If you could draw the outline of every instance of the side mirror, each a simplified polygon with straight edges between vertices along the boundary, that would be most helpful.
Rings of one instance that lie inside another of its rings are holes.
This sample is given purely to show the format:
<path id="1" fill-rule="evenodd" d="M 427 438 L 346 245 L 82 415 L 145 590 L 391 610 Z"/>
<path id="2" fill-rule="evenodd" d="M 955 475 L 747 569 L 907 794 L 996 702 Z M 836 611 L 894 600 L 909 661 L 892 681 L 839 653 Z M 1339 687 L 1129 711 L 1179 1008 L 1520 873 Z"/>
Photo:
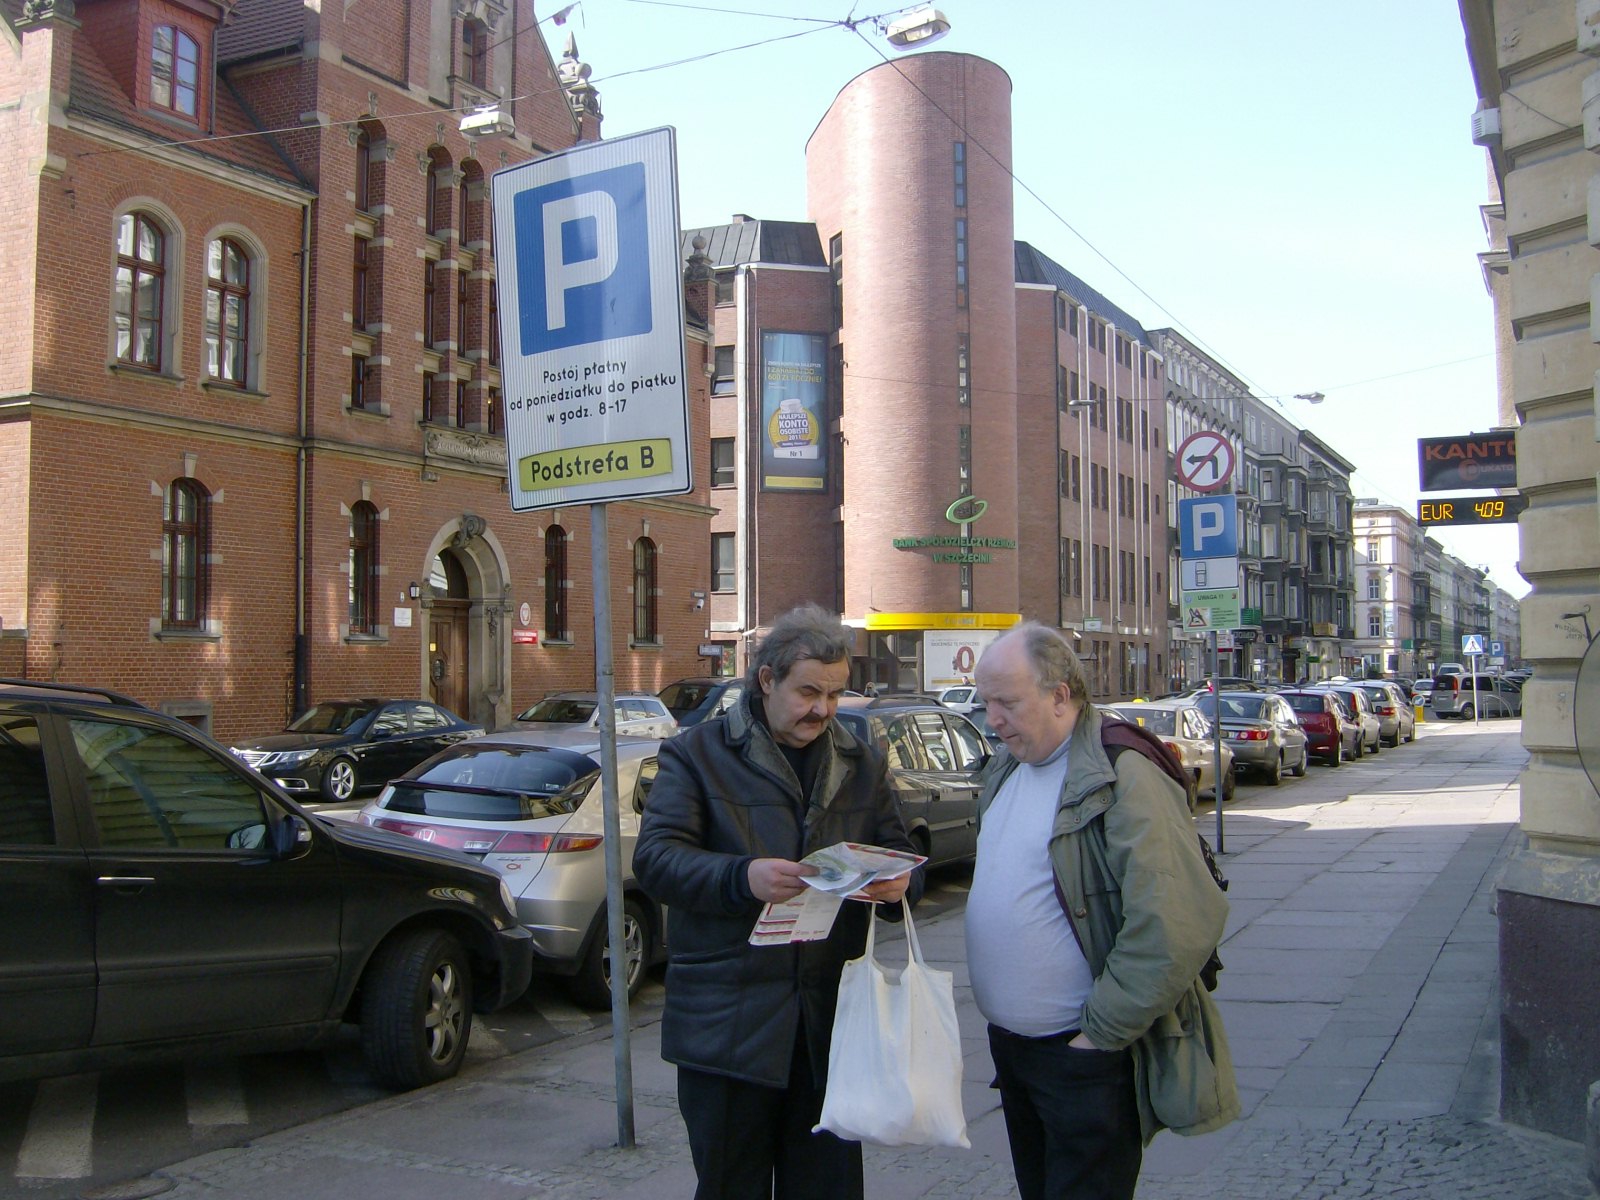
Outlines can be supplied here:
<path id="1" fill-rule="evenodd" d="M 311 844 L 312 833 L 308 822 L 298 814 L 283 812 L 271 824 L 272 851 L 275 858 L 286 859 L 295 857 Z"/>

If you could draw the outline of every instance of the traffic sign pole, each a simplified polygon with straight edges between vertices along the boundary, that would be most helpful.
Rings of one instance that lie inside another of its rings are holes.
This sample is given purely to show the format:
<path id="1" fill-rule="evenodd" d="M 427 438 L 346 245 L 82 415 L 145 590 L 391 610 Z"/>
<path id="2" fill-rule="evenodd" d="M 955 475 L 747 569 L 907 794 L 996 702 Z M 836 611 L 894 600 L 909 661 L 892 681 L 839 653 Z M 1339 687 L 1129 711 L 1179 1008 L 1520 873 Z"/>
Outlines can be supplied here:
<path id="1" fill-rule="evenodd" d="M 1213 630 L 1209 636 L 1212 659 L 1212 680 L 1214 716 L 1213 723 L 1215 838 L 1215 851 L 1219 854 L 1224 853 L 1224 810 L 1222 766 L 1222 726 L 1219 635 Z"/>

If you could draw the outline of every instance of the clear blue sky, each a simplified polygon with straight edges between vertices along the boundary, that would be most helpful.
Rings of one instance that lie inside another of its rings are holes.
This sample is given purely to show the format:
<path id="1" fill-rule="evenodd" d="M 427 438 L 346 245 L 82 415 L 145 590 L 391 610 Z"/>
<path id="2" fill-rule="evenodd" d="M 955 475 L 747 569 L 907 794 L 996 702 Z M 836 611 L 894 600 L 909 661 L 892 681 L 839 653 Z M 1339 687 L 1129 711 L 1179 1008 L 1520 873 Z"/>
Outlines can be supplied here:
<path id="1" fill-rule="evenodd" d="M 1478 207 L 1488 199 L 1487 163 L 1468 132 L 1475 102 L 1457 9 L 1449 0 L 1362 0 L 1315 6 L 1272 0 L 1101 0 L 942 0 L 953 29 L 933 49 L 978 54 L 1002 66 L 1012 78 L 1014 173 L 1055 211 L 1017 191 L 1016 236 L 1037 246 L 1151 327 L 1177 326 L 1357 465 L 1355 492 L 1412 508 L 1417 498 L 1416 438 L 1487 430 L 1496 419 L 1492 315 L 1476 256 L 1487 247 Z M 805 220 L 804 143 L 842 86 L 894 52 L 868 22 L 853 30 L 816 24 L 886 11 L 849 0 L 715 0 L 701 6 L 630 0 L 583 0 L 565 27 L 542 25 L 557 57 L 571 30 L 600 90 L 608 137 L 669 124 L 677 129 L 683 225 L 717 224 L 740 212 L 767 219 Z M 1520 597 L 1515 527 L 1434 530 L 1445 547 Z M 1316 408 L 1292 397 L 1308 391 L 1327 395 Z"/>

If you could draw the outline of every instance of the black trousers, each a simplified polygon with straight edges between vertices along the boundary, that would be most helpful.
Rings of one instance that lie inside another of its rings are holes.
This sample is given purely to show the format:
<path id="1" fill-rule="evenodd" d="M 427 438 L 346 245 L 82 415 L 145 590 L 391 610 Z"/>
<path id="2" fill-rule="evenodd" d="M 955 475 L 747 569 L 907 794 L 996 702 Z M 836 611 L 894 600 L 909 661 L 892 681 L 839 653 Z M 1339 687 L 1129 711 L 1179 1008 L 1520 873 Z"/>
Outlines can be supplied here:
<path id="1" fill-rule="evenodd" d="M 1040 1038 L 1024 1037 L 990 1025 L 989 1040 L 1021 1200 L 1133 1200 L 1143 1155 L 1131 1050 L 1104 1052 L 1068 1047 L 1076 1031 Z"/>
<path id="2" fill-rule="evenodd" d="M 698 1180 L 695 1200 L 863 1200 L 863 1173 L 860 1143 L 842 1140 L 829 1133 L 811 1133 L 821 1113 L 824 1089 L 818 1085 L 808 1056 L 803 1026 L 797 1035 L 788 1088 L 773 1088 L 679 1066 L 678 1095 Z"/>

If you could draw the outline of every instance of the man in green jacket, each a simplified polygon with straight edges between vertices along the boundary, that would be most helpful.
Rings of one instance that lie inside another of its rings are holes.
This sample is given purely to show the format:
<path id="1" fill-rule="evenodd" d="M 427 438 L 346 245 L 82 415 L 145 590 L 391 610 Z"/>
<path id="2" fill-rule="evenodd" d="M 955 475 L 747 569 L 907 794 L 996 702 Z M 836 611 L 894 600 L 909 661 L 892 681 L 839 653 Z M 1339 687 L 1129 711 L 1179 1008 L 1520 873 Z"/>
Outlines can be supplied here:
<path id="1" fill-rule="evenodd" d="M 990 643 L 975 675 L 993 730 L 1005 745 L 984 773 L 977 862 L 966 912 L 966 941 L 975 1000 L 986 1020 L 1021 1200 L 1132 1200 L 1145 1146 L 1161 1127 L 1190 1135 L 1219 1128 L 1238 1116 L 1239 1101 L 1220 1016 L 1197 976 L 1222 936 L 1228 907 L 1204 862 L 1181 788 L 1143 754 L 1123 752 L 1113 765 L 1100 740 L 1102 715 L 1089 703 L 1083 667 L 1061 633 L 1027 621 Z"/>

